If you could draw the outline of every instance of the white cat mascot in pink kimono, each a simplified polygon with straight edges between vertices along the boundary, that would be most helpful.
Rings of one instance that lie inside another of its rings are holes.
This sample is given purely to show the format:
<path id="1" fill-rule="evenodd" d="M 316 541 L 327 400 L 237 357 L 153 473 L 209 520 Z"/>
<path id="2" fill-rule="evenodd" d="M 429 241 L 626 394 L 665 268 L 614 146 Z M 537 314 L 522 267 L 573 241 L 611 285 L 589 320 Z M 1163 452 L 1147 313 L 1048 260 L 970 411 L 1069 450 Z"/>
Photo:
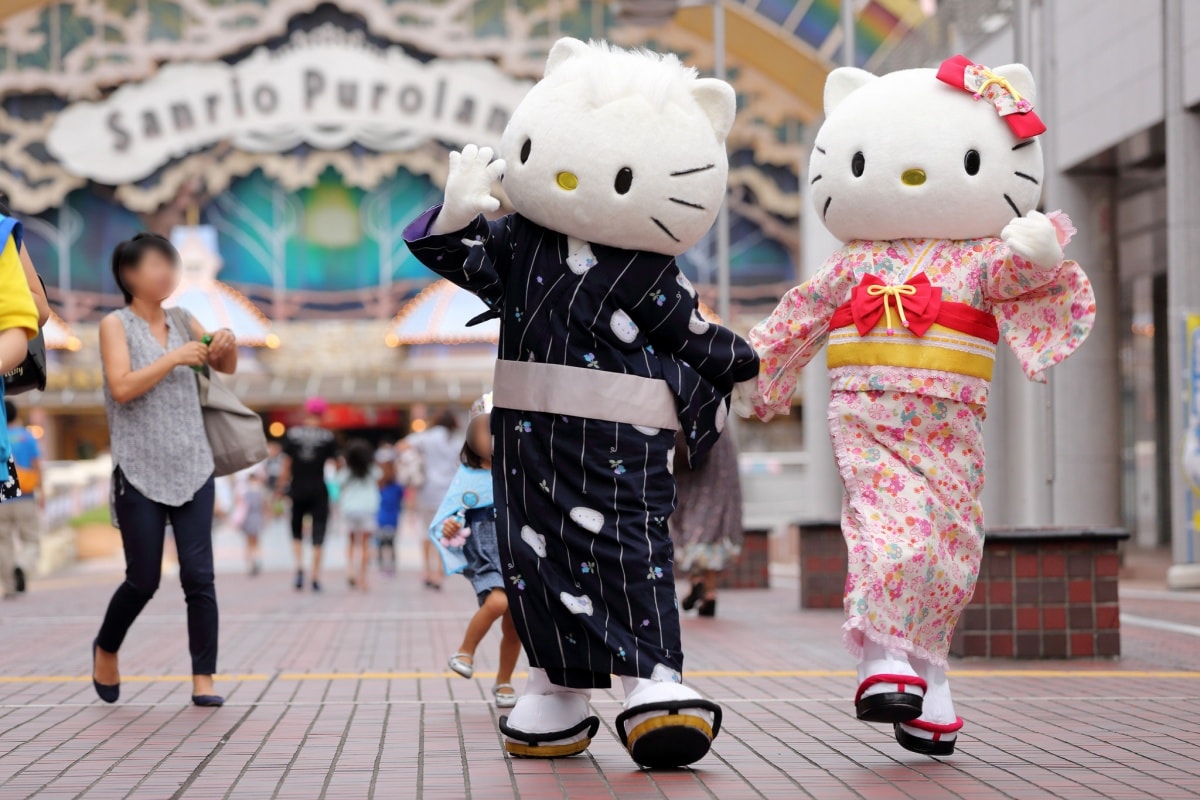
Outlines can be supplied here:
<path id="1" fill-rule="evenodd" d="M 1063 247 L 1074 232 L 1065 214 L 1037 212 L 1044 170 L 1039 135 L 1046 129 L 1033 111 L 1035 84 L 1029 71 L 1019 64 L 988 70 L 958 55 L 934 69 L 903 70 L 880 77 L 855 68 L 836 69 L 828 76 L 824 99 L 826 119 L 816 138 L 808 174 L 817 215 L 844 244 L 809 281 L 789 291 L 773 314 L 750 333 L 761 359 L 760 378 L 739 386 L 737 410 L 765 419 L 788 411 L 800 371 L 825 344 L 832 387 L 829 411 L 831 438 L 845 492 L 842 525 L 848 548 L 845 643 L 859 661 L 856 712 L 863 721 L 891 724 L 902 747 L 932 756 L 952 754 L 963 721 L 955 714 L 945 670 L 952 632 L 974 589 L 983 551 L 984 529 L 980 497 L 984 480 L 983 421 L 997 344 L 1003 337 L 1032 381 L 1076 350 L 1092 329 L 1096 305 L 1089 281 L 1075 261 L 1064 260 Z"/>

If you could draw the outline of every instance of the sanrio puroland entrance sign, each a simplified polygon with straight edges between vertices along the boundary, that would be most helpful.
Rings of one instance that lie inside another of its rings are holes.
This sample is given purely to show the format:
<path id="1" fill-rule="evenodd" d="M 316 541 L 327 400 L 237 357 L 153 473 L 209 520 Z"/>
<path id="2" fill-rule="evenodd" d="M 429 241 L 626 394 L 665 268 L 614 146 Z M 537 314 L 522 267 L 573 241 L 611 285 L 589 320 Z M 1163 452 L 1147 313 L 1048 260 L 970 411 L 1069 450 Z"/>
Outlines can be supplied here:
<path id="1" fill-rule="evenodd" d="M 248 152 L 283 152 L 302 144 L 334 151 L 355 142 L 380 152 L 407 150 L 433 139 L 456 145 L 498 143 L 510 113 L 532 84 L 510 77 L 489 61 L 434 60 L 424 64 L 397 47 L 381 49 L 366 41 L 362 34 L 327 25 L 307 33 L 298 33 L 279 50 L 258 49 L 249 58 L 232 65 L 223 62 L 170 64 L 145 83 L 125 85 L 103 101 L 75 103 L 59 115 L 47 138 L 47 148 L 70 171 L 111 186 L 141 180 L 172 159 L 225 140 Z"/>

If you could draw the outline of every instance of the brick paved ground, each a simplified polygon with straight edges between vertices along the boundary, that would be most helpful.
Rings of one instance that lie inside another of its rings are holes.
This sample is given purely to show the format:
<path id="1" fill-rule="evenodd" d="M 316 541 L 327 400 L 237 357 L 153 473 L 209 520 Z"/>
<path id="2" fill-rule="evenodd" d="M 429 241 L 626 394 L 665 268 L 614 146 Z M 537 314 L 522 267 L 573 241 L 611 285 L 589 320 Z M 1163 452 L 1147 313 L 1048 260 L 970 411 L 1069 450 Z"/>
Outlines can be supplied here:
<path id="1" fill-rule="evenodd" d="M 610 724 L 620 707 L 617 694 L 598 692 L 594 704 L 605 723 L 588 756 L 554 762 L 510 761 L 501 752 L 487 678 L 470 682 L 441 672 L 474 605 L 466 582 L 455 578 L 440 595 L 424 590 L 413 572 L 376 582 L 370 594 L 354 594 L 331 572 L 324 595 L 296 594 L 282 568 L 253 580 L 240 573 L 234 538 L 223 534 L 220 542 L 221 689 L 230 701 L 218 711 L 190 707 L 183 601 L 171 576 L 131 633 L 122 654 L 122 702 L 110 707 L 96 701 L 88 679 L 88 646 L 116 578 L 110 565 L 80 569 L 34 587 L 33 595 L 0 607 L 0 798 L 245 798 L 249 800 L 337 798 L 673 798 L 1034 798 L 1047 797 L 1192 798 L 1200 796 L 1200 671 L 1200 598 L 1177 599 L 1142 590 L 1123 608 L 1138 624 L 1126 626 L 1121 662 L 957 662 L 955 685 L 960 712 L 969 722 L 957 756 L 939 761 L 901 751 L 887 730 L 853 720 L 851 665 L 839 646 L 839 612 L 798 612 L 795 587 L 725 594 L 716 620 L 687 619 L 684 632 L 691 681 L 726 707 L 726 726 L 711 755 L 691 771 L 642 772 L 626 758 Z M 494 669 L 495 640 L 491 637 L 480 652 L 480 670 Z M 284 540 L 277 534 L 268 566 L 286 567 Z"/>

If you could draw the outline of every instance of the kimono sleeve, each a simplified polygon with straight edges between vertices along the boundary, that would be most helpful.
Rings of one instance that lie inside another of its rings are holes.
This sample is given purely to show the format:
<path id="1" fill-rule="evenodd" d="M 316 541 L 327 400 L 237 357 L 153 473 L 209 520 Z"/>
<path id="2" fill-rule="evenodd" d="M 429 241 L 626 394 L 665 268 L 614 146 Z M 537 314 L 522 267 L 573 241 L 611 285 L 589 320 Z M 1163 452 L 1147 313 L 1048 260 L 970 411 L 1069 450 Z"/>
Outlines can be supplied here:
<path id="1" fill-rule="evenodd" d="M 1035 382 L 1046 383 L 1045 370 L 1063 361 L 1082 345 L 1094 326 L 1096 309 L 1094 291 L 1087 276 L 1075 261 L 1065 260 L 1050 268 L 1043 269 L 1023 260 L 998 240 L 990 252 L 984 286 L 985 297 L 992 302 L 992 310 L 1004 339 L 1017 357 L 1026 376 Z"/>
<path id="2" fill-rule="evenodd" d="M 694 290 L 671 257 L 645 253 L 637 257 L 647 263 L 637 265 L 651 279 L 644 283 L 639 294 L 628 298 L 627 310 L 631 318 L 654 347 L 685 362 L 723 394 L 730 394 L 735 383 L 754 378 L 758 371 L 758 358 L 750 344 L 727 328 L 704 319 L 700 314 Z"/>
<path id="3" fill-rule="evenodd" d="M 757 386 L 752 399 L 755 415 L 765 421 L 777 414 L 788 414 L 801 371 L 813 358 L 828 339 L 831 318 L 838 307 L 849 299 L 854 280 L 853 270 L 848 264 L 843 251 L 839 250 L 829 258 L 819 271 L 808 281 L 788 291 L 771 315 L 753 328 L 748 335 L 761 360 Z"/>
<path id="4" fill-rule="evenodd" d="M 441 208 L 439 204 L 423 214 L 405 228 L 403 237 L 413 255 L 432 271 L 480 297 L 490 309 L 497 310 L 503 301 L 504 285 L 513 257 L 517 219 L 513 214 L 489 221 L 480 214 L 466 228 L 448 234 L 432 235 L 430 230 Z"/>

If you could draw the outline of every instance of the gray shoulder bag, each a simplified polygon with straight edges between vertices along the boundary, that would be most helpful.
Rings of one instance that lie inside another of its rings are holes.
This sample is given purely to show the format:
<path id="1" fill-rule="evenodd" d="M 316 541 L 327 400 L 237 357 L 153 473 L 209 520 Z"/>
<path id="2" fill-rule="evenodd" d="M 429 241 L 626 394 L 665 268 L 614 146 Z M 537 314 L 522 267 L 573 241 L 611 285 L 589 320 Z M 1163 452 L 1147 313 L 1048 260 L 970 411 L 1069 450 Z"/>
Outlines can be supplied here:
<path id="1" fill-rule="evenodd" d="M 207 437 L 213 454 L 215 476 L 229 475 L 264 461 L 268 455 L 267 441 L 261 417 L 244 405 L 222 380 L 205 365 L 196 372 L 200 404 Z M 194 339 L 188 313 L 179 308 L 172 308 L 167 310 L 175 323 L 188 333 L 189 338 Z"/>

